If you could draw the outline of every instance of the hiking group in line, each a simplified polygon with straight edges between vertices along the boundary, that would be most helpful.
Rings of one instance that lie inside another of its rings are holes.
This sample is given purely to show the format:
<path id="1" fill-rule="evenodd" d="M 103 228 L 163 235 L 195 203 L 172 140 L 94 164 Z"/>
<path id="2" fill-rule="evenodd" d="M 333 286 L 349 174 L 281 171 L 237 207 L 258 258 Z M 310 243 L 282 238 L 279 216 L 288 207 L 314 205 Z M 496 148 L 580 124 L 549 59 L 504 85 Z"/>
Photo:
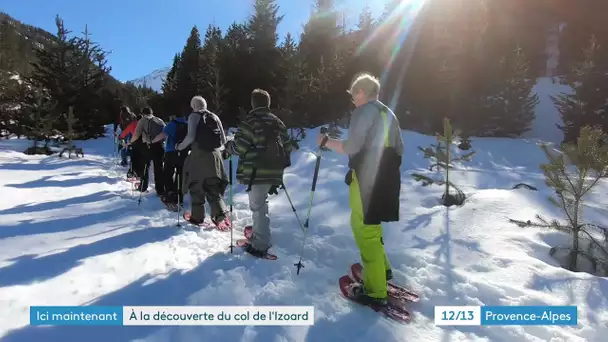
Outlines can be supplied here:
<path id="1" fill-rule="evenodd" d="M 220 118 L 208 109 L 206 100 L 200 96 L 194 96 L 190 103 L 192 111 L 187 118 L 180 115 L 172 116 L 168 124 L 155 116 L 150 108 L 145 108 L 138 118 L 126 105 L 121 108 L 119 123 L 122 132 L 117 136 L 121 143 L 121 165 L 127 166 L 127 155 L 131 160 L 128 177 L 140 177 L 139 192 L 147 191 L 151 163 L 154 169 L 156 193 L 169 208 L 179 209 L 186 194 L 190 193 L 192 205 L 190 223 L 201 224 L 205 218 L 205 201 L 209 203 L 211 221 L 221 230 L 233 229 L 224 198 L 227 187 L 230 183 L 223 161 L 234 155 L 239 157 L 236 173 L 237 182 L 246 185 L 253 222 L 246 252 L 261 258 L 267 254 L 271 244 L 270 220 L 268 214 L 268 196 L 283 186 L 284 169 L 291 165 L 290 156 L 294 145 L 283 122 L 272 113 L 270 95 L 264 90 L 256 89 L 251 92 L 251 109 L 240 121 L 233 137 L 227 137 Z M 352 113 L 346 140 L 333 139 L 325 134 L 318 134 L 317 142 L 336 152 L 349 156 L 349 170 L 344 181 L 349 187 L 349 202 L 351 210 L 351 228 L 360 253 L 364 271 L 362 284 L 352 290 L 356 300 L 366 304 L 387 305 L 387 281 L 392 278 L 392 270 L 385 252 L 381 222 L 399 221 L 400 167 L 404 149 L 399 122 L 391 109 L 379 101 L 380 82 L 369 74 L 362 74 L 353 81 L 348 91 L 355 107 Z"/>

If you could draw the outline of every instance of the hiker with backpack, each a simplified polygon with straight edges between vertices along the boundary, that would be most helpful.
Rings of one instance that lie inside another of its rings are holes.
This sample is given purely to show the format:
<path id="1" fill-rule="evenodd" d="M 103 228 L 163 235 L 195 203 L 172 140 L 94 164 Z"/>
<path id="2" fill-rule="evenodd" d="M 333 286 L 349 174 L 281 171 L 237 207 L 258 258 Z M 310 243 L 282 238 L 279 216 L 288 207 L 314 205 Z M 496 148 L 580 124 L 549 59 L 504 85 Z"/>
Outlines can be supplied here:
<path id="1" fill-rule="evenodd" d="M 194 224 L 203 224 L 205 217 L 205 201 L 209 202 L 211 221 L 222 231 L 231 229 L 231 224 L 223 197 L 229 183 L 227 174 L 224 165 L 224 160 L 221 148 L 226 141 L 223 126 L 218 116 L 208 110 L 206 100 L 201 96 L 194 96 L 191 100 L 190 105 L 193 111 L 188 118 L 188 131 L 185 139 L 176 147 L 181 154 L 189 147 L 191 151 L 184 164 L 183 179 L 182 185 L 185 192 L 190 192 L 192 206 L 191 215 L 189 221 Z"/>
<path id="2" fill-rule="evenodd" d="M 161 198 L 164 194 L 163 164 L 164 150 L 162 141 L 152 144 L 157 135 L 161 133 L 165 125 L 164 121 L 154 115 L 151 108 L 147 107 L 142 110 L 142 118 L 138 121 L 133 138 L 127 145 L 132 145 L 141 139 L 143 143 L 141 147 L 140 155 L 142 158 L 143 173 L 141 176 L 141 182 L 138 190 L 141 192 L 147 191 L 149 181 L 150 167 L 150 163 L 153 162 L 155 181 L 155 191 Z"/>
<path id="3" fill-rule="evenodd" d="M 261 89 L 255 89 L 251 94 L 251 105 L 253 109 L 241 120 L 233 139 L 226 143 L 225 147 L 229 154 L 239 155 L 236 178 L 238 182 L 247 186 L 248 197 L 253 222 L 250 241 L 245 250 L 255 256 L 264 257 L 271 245 L 270 220 L 268 216 L 268 196 L 272 193 L 277 193 L 277 188 L 283 184 L 284 169 L 291 165 L 290 158 L 292 146 L 287 129 L 283 122 L 271 112 L 270 107 L 271 100 L 269 93 Z"/>
<path id="4" fill-rule="evenodd" d="M 181 176 L 183 172 L 183 168 L 184 162 L 188 154 L 189 149 L 187 148 L 183 151 L 176 150 L 176 146 L 184 140 L 187 134 L 188 128 L 187 120 L 182 116 L 172 116 L 163 130 L 152 142 L 153 145 L 166 139 L 165 150 L 163 165 L 163 173 L 165 188 L 165 193 L 163 201 L 167 206 L 177 208 L 178 200 L 180 204 L 183 204 L 183 198 L 181 182 Z"/>
<path id="5" fill-rule="evenodd" d="M 121 157 L 121 166 L 128 166 L 127 159 L 130 153 L 129 149 L 125 147 L 126 144 L 132 136 L 134 130 L 137 123 L 137 119 L 136 117 L 127 106 L 121 106 L 120 110 L 118 127 L 120 130 L 120 134 L 118 133 L 116 123 L 114 129 L 115 135 L 120 143 L 118 146 L 118 151 Z"/>

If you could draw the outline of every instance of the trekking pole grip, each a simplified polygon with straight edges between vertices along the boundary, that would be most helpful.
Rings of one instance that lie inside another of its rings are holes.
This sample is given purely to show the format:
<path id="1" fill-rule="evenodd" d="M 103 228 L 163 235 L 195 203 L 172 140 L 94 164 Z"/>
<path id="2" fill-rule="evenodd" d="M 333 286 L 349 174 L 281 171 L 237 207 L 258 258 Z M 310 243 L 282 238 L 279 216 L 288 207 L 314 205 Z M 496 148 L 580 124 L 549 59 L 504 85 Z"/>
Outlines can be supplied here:
<path id="1" fill-rule="evenodd" d="M 320 147 L 325 147 L 325 146 L 329 139 L 329 136 L 327 135 L 325 135 L 320 145 Z"/>

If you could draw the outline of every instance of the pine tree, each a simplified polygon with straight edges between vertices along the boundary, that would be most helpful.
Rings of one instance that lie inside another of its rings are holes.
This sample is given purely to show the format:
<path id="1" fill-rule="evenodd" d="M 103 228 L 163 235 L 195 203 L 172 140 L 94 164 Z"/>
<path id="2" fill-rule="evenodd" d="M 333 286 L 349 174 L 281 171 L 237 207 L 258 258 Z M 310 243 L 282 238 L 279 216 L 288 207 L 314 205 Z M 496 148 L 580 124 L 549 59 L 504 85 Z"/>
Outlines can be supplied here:
<path id="1" fill-rule="evenodd" d="M 101 136 L 105 133 L 104 124 L 109 121 L 109 117 L 102 116 L 100 109 L 102 102 L 101 93 L 107 83 L 109 73 L 112 69 L 107 66 L 107 53 L 96 43 L 92 41 L 91 36 L 86 25 L 85 30 L 77 41 L 78 45 L 76 51 L 79 54 L 72 56 L 78 61 L 72 70 L 75 73 L 77 84 L 76 84 L 78 95 L 72 110 L 75 110 L 73 123 L 75 131 L 83 132 L 83 138 L 97 137 Z M 68 111 L 63 112 L 66 121 L 67 120 L 69 109 L 68 105 Z"/>
<path id="2" fill-rule="evenodd" d="M 224 86 L 231 91 L 225 95 L 224 112 L 229 113 L 232 118 L 241 116 L 239 114 L 250 110 L 250 95 L 253 87 L 257 87 L 249 76 L 252 74 L 252 67 L 248 62 L 251 57 L 251 42 L 248 36 L 248 30 L 246 25 L 242 24 L 233 23 L 228 29 L 224 36 L 219 61 L 219 68 L 224 75 Z"/>
<path id="3" fill-rule="evenodd" d="M 608 176 L 608 137 L 600 129 L 587 126 L 580 129 L 576 145 L 567 143 L 561 145 L 561 154 L 556 154 L 546 145 L 541 146 L 550 162 L 541 165 L 548 186 L 555 190 L 557 197 L 551 197 L 550 201 L 563 211 L 568 221 L 567 226 L 554 221 L 549 224 L 553 228 L 570 232 L 572 236 L 572 244 L 569 250 L 569 258 L 566 267 L 571 270 L 577 270 L 577 261 L 579 254 L 589 257 L 594 263 L 600 261 L 604 263 L 604 267 L 608 267 L 608 240 L 603 244 L 597 241 L 591 228 L 601 228 L 596 226 L 584 223 L 583 214 L 583 205 L 584 197 L 598 184 L 599 180 Z M 590 255 L 581 250 L 580 240 L 583 233 L 590 243 L 603 254 L 602 259 L 598 260 L 597 255 Z M 607 237 L 608 230 L 603 228 L 604 237 Z M 552 248 L 551 254 L 555 254 L 556 248 Z"/>
<path id="4" fill-rule="evenodd" d="M 87 31 L 84 38 L 78 37 L 68 38 L 69 31 L 64 26 L 63 20 L 56 16 L 57 40 L 55 44 L 36 50 L 37 61 L 32 62 L 33 72 L 28 82 L 37 88 L 46 90 L 56 105 L 54 115 L 59 116 L 68 111 L 69 106 L 74 106 L 76 116 L 83 125 L 81 130 L 85 137 L 99 136 L 103 134 L 103 121 L 97 119 L 95 111 L 100 106 L 99 95 L 106 82 L 106 77 L 110 70 L 106 65 L 106 59 L 105 54 L 98 45 L 91 42 Z M 65 123 L 60 129 L 65 130 Z"/>
<path id="5" fill-rule="evenodd" d="M 303 65 L 297 50 L 297 45 L 292 36 L 288 33 L 279 49 L 281 53 L 281 63 L 278 70 L 280 77 L 280 90 L 278 98 L 277 114 L 290 130 L 290 135 L 293 141 L 299 141 L 305 137 L 305 129 L 302 127 L 307 127 L 308 123 L 308 116 L 303 110 L 304 106 L 302 94 L 302 89 L 304 88 L 303 75 Z"/>
<path id="6" fill-rule="evenodd" d="M 475 152 L 473 151 L 467 153 L 459 156 L 455 156 L 452 150 L 452 145 L 458 133 L 453 132 L 449 118 L 444 118 L 444 124 L 443 135 L 436 134 L 438 143 L 426 148 L 418 147 L 424 154 L 425 158 L 432 160 L 429 170 L 432 171 L 436 168 L 445 171 L 445 176 L 443 180 L 437 180 L 421 174 L 416 173 L 412 174 L 413 178 L 417 181 L 421 182 L 423 186 L 427 186 L 433 184 L 446 186 L 442 197 L 443 204 L 447 206 L 464 204 L 465 195 L 455 184 L 450 181 L 449 172 L 454 166 L 454 162 L 465 161 L 470 161 Z M 450 186 L 456 191 L 456 195 L 450 194 Z"/>
<path id="7" fill-rule="evenodd" d="M 198 29 L 195 25 L 191 31 L 190 35 L 181 54 L 180 63 L 176 73 L 176 91 L 179 108 L 181 112 L 185 113 L 190 111 L 190 101 L 193 96 L 199 95 L 203 88 L 201 60 L 201 45 L 200 34 Z"/>
<path id="8" fill-rule="evenodd" d="M 581 128 L 586 125 L 593 126 L 597 125 L 602 126 L 604 130 L 608 130 L 608 105 L 606 102 L 606 95 L 608 92 L 608 79 L 605 68 L 602 64 L 600 47 L 595 36 L 592 36 L 587 47 L 584 52 L 584 59 L 575 64 L 570 73 L 565 76 L 562 83 L 566 84 L 572 88 L 572 93 L 568 94 L 561 94 L 551 98 L 560 112 L 563 124 L 558 126 L 564 132 L 564 142 L 575 142 Z"/>
<path id="9" fill-rule="evenodd" d="M 335 8 L 335 0 L 316 0 L 314 11 L 305 26 L 301 36 L 299 48 L 304 64 L 306 74 L 314 75 L 321 67 L 321 60 L 328 61 L 332 59 L 335 54 L 336 48 L 336 39 L 340 34 L 341 29 L 338 23 L 338 13 Z"/>
<path id="10" fill-rule="evenodd" d="M 358 27 L 359 31 L 362 31 L 368 34 L 370 33 L 376 24 L 371 11 L 371 8 L 366 4 L 359 16 Z"/>
<path id="11" fill-rule="evenodd" d="M 15 54 L 18 40 L 8 21 L 0 21 L 0 70 L 9 71 L 15 71 Z"/>
<path id="12" fill-rule="evenodd" d="M 174 55 L 172 66 L 162 84 L 163 104 L 164 111 L 170 113 L 177 111 L 180 114 L 187 114 L 187 112 L 181 112 L 180 109 L 181 107 L 179 101 L 180 99 L 177 93 L 177 86 L 178 82 L 177 77 L 178 69 L 181 63 L 181 58 L 179 53 Z"/>
<path id="13" fill-rule="evenodd" d="M 279 8 L 275 0 L 255 0 L 254 5 L 254 12 L 247 24 L 251 50 L 251 58 L 250 63 L 252 79 L 251 89 L 260 88 L 267 90 L 272 94 L 277 94 L 279 89 L 277 88 L 278 80 L 276 66 L 280 65 L 280 53 L 277 46 L 278 39 L 277 28 L 285 16 L 278 14 Z"/>
<path id="14" fill-rule="evenodd" d="M 77 124 L 79 120 L 74 116 L 73 108 L 71 105 L 68 109 L 68 112 L 66 116 L 67 128 L 66 137 L 67 135 L 68 142 L 68 146 L 62 150 L 61 154 L 60 152 L 60 158 L 67 150 L 70 155 L 71 155 L 71 151 L 75 149 L 73 142 L 75 136 L 75 132 L 74 128 L 75 124 Z"/>
<path id="15" fill-rule="evenodd" d="M 539 101 L 538 95 L 534 94 L 532 90 L 536 82 L 535 78 L 530 77 L 529 61 L 525 57 L 521 48 L 517 47 L 511 55 L 500 60 L 497 69 L 492 75 L 496 81 L 489 95 L 481 99 L 484 117 L 478 119 L 483 120 L 483 135 L 498 137 L 518 137 L 529 130 L 535 118 L 535 109 Z"/>
<path id="16" fill-rule="evenodd" d="M 60 118 L 54 114 L 56 109 L 56 102 L 51 99 L 50 94 L 34 87 L 30 84 L 23 82 L 20 86 L 15 98 L 18 109 L 19 124 L 24 126 L 27 136 L 32 139 L 33 145 L 24 152 L 27 154 L 52 154 L 47 145 L 50 137 L 53 133 L 53 128 Z M 39 143 L 45 140 L 45 145 L 41 147 Z"/>
<path id="17" fill-rule="evenodd" d="M 202 92 L 203 96 L 207 99 L 213 111 L 221 117 L 224 123 L 227 118 L 224 114 L 226 96 L 229 90 L 225 87 L 224 76 L 221 67 L 220 61 L 223 41 L 222 33 L 220 28 L 216 26 L 210 25 L 207 30 L 201 56 L 202 60 L 202 74 L 204 81 L 204 89 Z"/>

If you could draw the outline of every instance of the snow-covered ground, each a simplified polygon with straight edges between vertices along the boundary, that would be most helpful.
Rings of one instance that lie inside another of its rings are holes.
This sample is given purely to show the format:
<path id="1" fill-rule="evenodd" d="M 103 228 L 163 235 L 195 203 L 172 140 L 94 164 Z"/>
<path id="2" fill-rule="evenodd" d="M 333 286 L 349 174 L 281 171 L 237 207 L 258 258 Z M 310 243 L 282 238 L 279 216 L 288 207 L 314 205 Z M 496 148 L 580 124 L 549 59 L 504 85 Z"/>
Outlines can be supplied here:
<path id="1" fill-rule="evenodd" d="M 447 209 L 437 203 L 442 189 L 435 187 L 423 188 L 410 177 L 412 171 L 424 171 L 428 164 L 416 147 L 434 142 L 430 137 L 404 131 L 406 150 L 403 168 L 401 222 L 384 225 L 386 247 L 397 281 L 420 291 L 421 302 L 410 306 L 414 321 L 402 326 L 341 298 L 336 282 L 359 257 L 349 226 L 347 188 L 343 182 L 346 158 L 332 152 L 324 153 L 304 256 L 305 267 L 298 276 L 293 265 L 297 261 L 303 235 L 283 192 L 270 198 L 274 252 L 280 257 L 277 261 L 257 260 L 239 250 L 229 253 L 230 234 L 217 231 L 197 232 L 176 229 L 176 214 L 167 211 L 153 192 L 144 196 L 140 206 L 125 177 L 125 169 L 115 165 L 110 138 L 79 142 L 86 155 L 84 159 L 60 159 L 56 156 L 27 156 L 21 153 L 28 142 L 0 140 L 0 342 L 59 341 L 63 342 L 180 341 L 353 341 L 605 341 L 608 333 L 608 279 L 563 270 L 548 255 L 548 247 L 568 241 L 562 233 L 515 226 L 507 218 L 527 220 L 540 213 L 549 218 L 561 218 L 546 198 L 550 194 L 537 165 L 545 160 L 541 150 L 532 142 L 509 139 L 477 139 L 472 142 L 477 154 L 465 171 L 454 171 L 454 183 L 461 185 L 470 197 L 463 207 Z M 181 327 L 29 327 L 29 305 L 142 305 L 165 306 L 194 305 L 315 305 L 315 325 L 300 327 L 229 326 Z M 578 305 L 577 327 L 523 326 L 461 327 L 435 327 L 433 307 L 439 305 Z M 299 152 L 295 153 L 284 180 L 302 220 L 305 216 L 315 159 L 313 154 L 316 131 L 310 131 Z M 606 219 L 608 185 L 602 183 L 589 198 L 586 218 L 598 224 Z M 241 228 L 250 222 L 244 186 L 235 187 L 234 214 L 238 228 L 234 238 L 241 237 Z M 521 182 L 537 187 L 538 192 L 510 187 Z"/>

